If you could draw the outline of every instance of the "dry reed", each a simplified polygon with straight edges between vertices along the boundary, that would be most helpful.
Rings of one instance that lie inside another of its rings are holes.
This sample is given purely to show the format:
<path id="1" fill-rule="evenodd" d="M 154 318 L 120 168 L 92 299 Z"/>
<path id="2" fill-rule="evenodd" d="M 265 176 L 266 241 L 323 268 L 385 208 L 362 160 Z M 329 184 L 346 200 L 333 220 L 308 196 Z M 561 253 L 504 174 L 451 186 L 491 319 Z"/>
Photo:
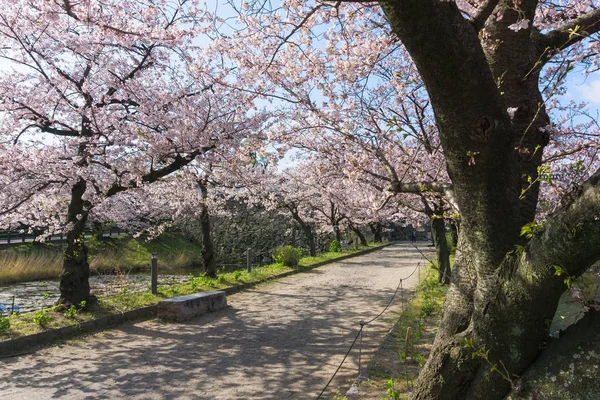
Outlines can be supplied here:
<path id="1" fill-rule="evenodd" d="M 37 246 L 33 246 L 24 251 L 17 249 L 11 249 L 0 251 L 0 284 L 22 281 L 45 279 L 57 279 L 62 269 L 63 257 L 63 252 L 58 248 Z"/>

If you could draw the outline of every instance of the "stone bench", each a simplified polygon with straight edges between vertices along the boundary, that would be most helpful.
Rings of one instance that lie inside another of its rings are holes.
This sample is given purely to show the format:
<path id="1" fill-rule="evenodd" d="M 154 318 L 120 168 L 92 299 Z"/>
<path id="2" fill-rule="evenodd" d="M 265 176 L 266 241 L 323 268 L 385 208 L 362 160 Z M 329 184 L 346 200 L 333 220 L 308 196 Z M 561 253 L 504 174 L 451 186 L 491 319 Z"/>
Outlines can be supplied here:
<path id="1" fill-rule="evenodd" d="M 177 321 L 185 321 L 204 314 L 227 307 L 226 295 L 224 291 L 217 291 L 215 292 L 207 292 L 199 293 L 163 300 L 158 303 L 157 312 L 157 317 Z"/>

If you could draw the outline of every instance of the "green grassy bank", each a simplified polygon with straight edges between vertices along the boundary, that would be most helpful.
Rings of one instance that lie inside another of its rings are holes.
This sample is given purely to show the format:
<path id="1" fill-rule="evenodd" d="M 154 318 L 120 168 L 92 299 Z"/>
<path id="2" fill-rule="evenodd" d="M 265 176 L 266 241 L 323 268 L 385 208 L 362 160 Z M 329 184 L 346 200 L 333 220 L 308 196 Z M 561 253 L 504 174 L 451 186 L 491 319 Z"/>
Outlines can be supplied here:
<path id="1" fill-rule="evenodd" d="M 200 250 L 199 246 L 180 235 L 169 233 L 165 233 L 153 240 L 135 239 L 130 236 L 113 237 L 100 239 L 92 237 L 86 239 L 90 256 L 90 266 L 93 273 L 106 273 L 118 270 L 126 271 L 143 268 L 149 266 L 152 253 L 156 253 L 162 268 L 182 269 L 200 265 Z M 13 282 L 35 280 L 54 279 L 58 277 L 62 268 L 64 244 L 54 243 L 25 243 L 0 251 L 0 284 Z"/>
<path id="2" fill-rule="evenodd" d="M 409 399 L 417 377 L 428 356 L 437 331 L 443 304 L 448 287 L 437 283 L 437 271 L 430 265 L 430 269 L 424 269 L 422 273 L 422 283 L 417 289 L 415 296 L 406 303 L 404 310 L 397 322 L 368 368 L 369 379 L 361 382 L 359 386 L 361 392 L 365 394 L 366 398 L 376 398 L 394 400 L 400 400 Z"/>

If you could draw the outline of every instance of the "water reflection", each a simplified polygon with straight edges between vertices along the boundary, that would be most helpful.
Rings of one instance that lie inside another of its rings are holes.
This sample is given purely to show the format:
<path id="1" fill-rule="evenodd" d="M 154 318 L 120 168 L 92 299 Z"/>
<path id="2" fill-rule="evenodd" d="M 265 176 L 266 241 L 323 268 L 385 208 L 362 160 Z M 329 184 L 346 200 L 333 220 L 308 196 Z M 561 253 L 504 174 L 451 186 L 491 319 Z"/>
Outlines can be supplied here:
<path id="1" fill-rule="evenodd" d="M 27 312 L 50 307 L 56 304 L 60 296 L 58 279 L 52 280 L 22 282 L 0 285 L 0 303 L 8 307 L 13 303 L 20 307 L 20 312 Z M 150 289 L 150 278 L 149 271 L 142 271 L 134 273 L 122 273 L 114 275 L 96 275 L 90 277 L 90 285 L 92 294 L 99 296 L 107 296 L 125 292 L 142 292 Z M 177 283 L 184 282 L 191 279 L 190 274 L 197 276 L 202 272 L 198 270 L 186 270 L 176 271 L 170 270 L 168 274 L 159 275 L 158 280 L 159 285 L 167 286 Z"/>

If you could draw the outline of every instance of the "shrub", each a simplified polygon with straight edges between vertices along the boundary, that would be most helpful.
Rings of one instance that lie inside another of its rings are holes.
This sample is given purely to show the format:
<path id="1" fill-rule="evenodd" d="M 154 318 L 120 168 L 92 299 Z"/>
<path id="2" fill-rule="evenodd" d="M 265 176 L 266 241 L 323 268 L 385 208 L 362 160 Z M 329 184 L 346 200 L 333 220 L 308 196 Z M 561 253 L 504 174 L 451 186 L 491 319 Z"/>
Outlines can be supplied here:
<path id="1" fill-rule="evenodd" d="M 278 263 L 282 264 L 289 267 L 294 267 L 298 266 L 301 256 L 301 250 L 289 245 L 287 246 L 278 247 L 274 252 L 273 255 L 274 260 Z"/>
<path id="2" fill-rule="evenodd" d="M 340 242 L 336 240 L 334 240 L 330 243 L 329 250 L 331 252 L 338 253 L 342 251 L 342 248 Z"/>
<path id="3" fill-rule="evenodd" d="M 10 328 L 10 322 L 8 318 L 4 317 L 0 317 L 0 334 L 7 334 Z"/>
<path id="4" fill-rule="evenodd" d="M 45 328 L 49 322 L 53 319 L 52 316 L 46 314 L 46 312 L 42 310 L 40 310 L 34 315 L 33 322 L 38 325 L 39 325 L 43 328 Z"/>
<path id="5" fill-rule="evenodd" d="M 215 280 L 207 276 L 203 275 L 196 277 L 192 278 L 191 284 L 192 290 L 196 290 L 198 288 L 202 286 L 214 287 L 216 284 Z"/>
<path id="6" fill-rule="evenodd" d="M 75 305 L 71 305 L 64 313 L 64 316 L 67 318 L 72 319 L 76 317 L 77 315 L 77 311 L 78 311 Z"/>
<path id="7" fill-rule="evenodd" d="M 431 298 L 431 297 L 428 291 L 425 291 L 422 295 L 422 300 L 421 311 L 424 316 L 430 316 L 433 312 L 435 308 L 435 305 Z"/>

